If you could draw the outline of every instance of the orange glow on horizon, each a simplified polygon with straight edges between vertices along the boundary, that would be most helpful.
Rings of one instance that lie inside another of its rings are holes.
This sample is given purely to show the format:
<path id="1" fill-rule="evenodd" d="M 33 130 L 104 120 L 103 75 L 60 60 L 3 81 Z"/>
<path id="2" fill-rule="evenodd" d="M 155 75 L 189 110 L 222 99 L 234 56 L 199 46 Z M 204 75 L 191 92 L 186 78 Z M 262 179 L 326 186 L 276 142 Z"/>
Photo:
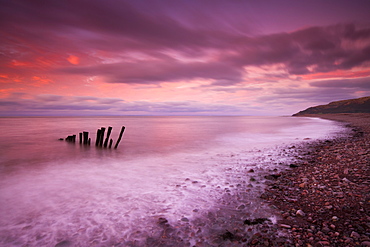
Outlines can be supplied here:
<path id="1" fill-rule="evenodd" d="M 341 78 L 358 78 L 369 77 L 370 75 L 370 69 L 365 69 L 367 70 L 351 71 L 347 71 L 339 70 L 327 72 L 311 74 L 304 75 L 300 76 L 302 79 L 307 80 L 328 79 Z"/>

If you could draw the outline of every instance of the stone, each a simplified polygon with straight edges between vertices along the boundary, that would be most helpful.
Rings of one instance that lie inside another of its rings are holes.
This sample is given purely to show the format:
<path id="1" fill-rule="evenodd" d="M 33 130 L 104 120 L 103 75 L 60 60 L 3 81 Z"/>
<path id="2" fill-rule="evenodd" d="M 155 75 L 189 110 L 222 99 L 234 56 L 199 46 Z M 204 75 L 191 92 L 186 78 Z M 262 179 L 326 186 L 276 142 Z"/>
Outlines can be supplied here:
<path id="1" fill-rule="evenodd" d="M 360 236 L 357 232 L 353 231 L 352 232 L 350 236 L 352 238 L 359 239 L 360 237 Z"/>
<path id="2" fill-rule="evenodd" d="M 306 187 L 306 183 L 302 183 L 298 185 L 300 186 L 299 187 L 301 188 L 305 188 Z"/>
<path id="3" fill-rule="evenodd" d="M 370 241 L 364 241 L 360 244 L 362 245 L 360 246 L 367 247 L 369 246 L 370 247 L 370 242 Z"/>
<path id="4" fill-rule="evenodd" d="M 302 210 L 298 210 L 296 213 L 297 217 L 298 216 L 304 217 L 306 215 Z"/>
<path id="5" fill-rule="evenodd" d="M 330 229 L 327 227 L 323 227 L 322 230 L 322 232 L 326 233 L 330 232 Z"/>
<path id="6" fill-rule="evenodd" d="M 318 242 L 319 246 L 330 246 L 330 243 L 327 241 L 320 241 Z"/>
<path id="7" fill-rule="evenodd" d="M 167 224 L 168 222 L 169 221 L 165 218 L 161 217 L 158 219 L 158 224 L 163 225 Z"/>
<path id="8" fill-rule="evenodd" d="M 342 181 L 346 183 L 353 183 L 351 181 L 346 178 L 343 178 Z"/>
<path id="9" fill-rule="evenodd" d="M 244 224 L 249 225 L 255 225 L 264 223 L 266 221 L 271 221 L 267 218 L 257 218 L 252 220 L 248 219 L 244 221 Z"/>
<path id="10" fill-rule="evenodd" d="M 70 241 L 66 240 L 65 240 L 63 241 L 62 241 L 56 244 L 55 247 L 67 247 L 72 246 L 72 243 Z"/>
<path id="11" fill-rule="evenodd" d="M 291 229 L 292 227 L 290 225 L 284 224 L 280 224 L 280 227 L 286 229 Z"/>
<path id="12" fill-rule="evenodd" d="M 234 238 L 235 237 L 234 234 L 230 233 L 232 232 L 226 231 L 225 233 L 220 236 L 225 240 L 231 240 L 231 242 Z"/>
<path id="13" fill-rule="evenodd" d="M 274 180 L 278 179 L 281 175 L 282 174 L 270 174 L 272 175 L 268 175 L 263 178 L 270 180 Z"/>
<path id="14" fill-rule="evenodd" d="M 334 192 L 333 194 L 338 198 L 344 198 L 344 193 L 342 192 Z"/>

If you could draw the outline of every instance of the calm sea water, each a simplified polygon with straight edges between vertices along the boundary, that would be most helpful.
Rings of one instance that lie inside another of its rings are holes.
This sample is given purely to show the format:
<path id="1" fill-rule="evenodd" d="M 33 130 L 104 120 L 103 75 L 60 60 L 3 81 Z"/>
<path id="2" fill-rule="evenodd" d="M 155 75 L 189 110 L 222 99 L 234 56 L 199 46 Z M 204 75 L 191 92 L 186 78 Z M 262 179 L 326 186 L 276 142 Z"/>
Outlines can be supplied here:
<path id="1" fill-rule="evenodd" d="M 251 176 L 257 176 L 294 161 L 294 156 L 281 151 L 294 144 L 335 136 L 344 131 L 343 127 L 331 121 L 309 118 L 275 117 L 39 117 L 25 118 L 0 118 L 2 133 L 0 137 L 0 246 L 53 246 L 59 243 L 59 246 L 144 246 L 163 238 L 163 223 L 167 221 L 176 236 L 186 245 L 201 242 L 211 244 L 213 235 L 217 233 L 217 221 L 225 223 L 230 213 L 237 217 L 268 217 L 274 221 L 275 215 L 257 198 L 264 188 L 263 183 L 251 182 Z M 112 137 L 116 142 L 122 124 L 127 127 L 118 149 L 107 149 L 69 143 L 57 139 L 88 130 L 94 144 L 97 128 L 113 126 Z M 224 212 L 222 220 L 214 216 L 218 212 Z M 247 173 L 252 168 L 255 173 Z"/>

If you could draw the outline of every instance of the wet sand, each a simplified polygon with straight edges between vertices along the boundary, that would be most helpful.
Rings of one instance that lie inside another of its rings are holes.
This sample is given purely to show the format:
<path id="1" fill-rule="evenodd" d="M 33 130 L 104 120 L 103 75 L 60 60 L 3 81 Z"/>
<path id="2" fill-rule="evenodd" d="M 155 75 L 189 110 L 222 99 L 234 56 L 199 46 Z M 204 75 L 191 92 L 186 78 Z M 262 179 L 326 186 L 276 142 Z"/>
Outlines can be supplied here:
<path id="1" fill-rule="evenodd" d="M 313 143 L 302 149 L 299 157 L 301 161 L 296 164 L 291 164 L 289 169 L 280 173 L 276 179 L 270 182 L 268 187 L 261 197 L 267 201 L 280 212 L 282 219 L 277 222 L 283 233 L 287 234 L 289 241 L 284 243 L 274 243 L 272 246 L 370 246 L 370 114 L 325 114 L 323 115 L 307 115 L 302 117 L 318 117 L 338 121 L 345 123 L 351 132 L 349 136 Z M 248 244 L 252 246 L 265 246 L 263 238 L 253 244 Z"/>

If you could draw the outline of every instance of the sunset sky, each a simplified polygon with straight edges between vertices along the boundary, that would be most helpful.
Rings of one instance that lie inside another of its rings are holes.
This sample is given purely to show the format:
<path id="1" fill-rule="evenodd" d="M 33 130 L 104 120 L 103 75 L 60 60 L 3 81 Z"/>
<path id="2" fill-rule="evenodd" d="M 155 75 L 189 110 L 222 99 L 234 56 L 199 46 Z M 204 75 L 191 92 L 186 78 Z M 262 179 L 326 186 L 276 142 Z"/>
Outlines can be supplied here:
<path id="1" fill-rule="evenodd" d="M 216 115 L 290 115 L 311 106 L 328 103 L 332 101 L 370 96 L 370 0 L 312 0 L 308 1 L 288 0 L 119 0 L 0 0 L 0 116 L 35 115 Z"/>

